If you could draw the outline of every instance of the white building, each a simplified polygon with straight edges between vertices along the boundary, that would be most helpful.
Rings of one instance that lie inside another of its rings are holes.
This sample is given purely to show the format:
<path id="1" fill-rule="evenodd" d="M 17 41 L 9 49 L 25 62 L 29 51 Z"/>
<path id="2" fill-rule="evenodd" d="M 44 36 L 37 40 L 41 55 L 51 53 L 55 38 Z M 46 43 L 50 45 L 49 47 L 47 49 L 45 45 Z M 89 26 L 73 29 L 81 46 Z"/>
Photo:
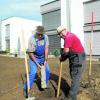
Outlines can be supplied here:
<path id="1" fill-rule="evenodd" d="M 63 41 L 59 39 L 57 35 L 56 28 L 61 25 L 62 25 L 66 26 L 67 30 L 72 32 L 76 34 L 80 39 L 83 45 L 84 45 L 84 34 L 83 27 L 84 23 L 82 22 L 84 22 L 83 13 L 83 1 L 81 0 L 54 0 L 54 1 L 46 3 L 47 4 L 41 5 L 41 7 L 42 21 L 43 25 L 45 28 L 47 32 L 48 37 L 49 35 L 50 45 L 50 53 L 51 53 L 56 49 L 62 48 L 63 46 Z"/>
<path id="2" fill-rule="evenodd" d="M 92 43 L 91 41 L 92 45 L 92 55 L 97 58 L 100 58 L 100 0 L 89 0 L 83 3 L 84 7 L 84 30 L 85 44 L 86 52 L 88 56 L 90 53 L 90 37 L 92 37 Z M 92 36 L 91 35 L 92 31 L 91 33 L 92 27 L 91 29 L 92 23 L 92 14 L 93 12 L 93 16 L 94 28 Z"/>
<path id="3" fill-rule="evenodd" d="M 0 26 L 1 30 L 0 28 L 0 48 L 2 51 L 6 51 L 4 50 L 10 49 L 10 53 L 14 53 L 18 52 L 19 54 L 22 53 L 24 47 L 27 48 L 28 40 L 30 36 L 33 32 L 35 30 L 36 26 L 41 25 L 41 22 L 27 19 L 16 17 L 12 17 L 8 18 L 4 20 L 1 21 Z"/>

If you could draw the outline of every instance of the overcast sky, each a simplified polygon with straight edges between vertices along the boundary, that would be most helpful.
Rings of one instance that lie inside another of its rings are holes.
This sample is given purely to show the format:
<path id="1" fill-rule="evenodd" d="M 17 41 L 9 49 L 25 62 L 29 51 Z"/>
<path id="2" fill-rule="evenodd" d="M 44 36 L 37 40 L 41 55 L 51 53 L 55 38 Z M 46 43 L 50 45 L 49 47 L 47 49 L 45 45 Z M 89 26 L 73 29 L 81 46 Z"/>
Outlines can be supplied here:
<path id="1" fill-rule="evenodd" d="M 0 19 L 4 19 L 12 16 L 21 17 L 30 19 L 37 20 L 41 21 L 42 17 L 41 19 L 40 9 L 40 5 L 47 3 L 51 1 L 55 1 L 53 0 L 0 0 Z M 88 0 L 83 0 L 86 1 Z"/>

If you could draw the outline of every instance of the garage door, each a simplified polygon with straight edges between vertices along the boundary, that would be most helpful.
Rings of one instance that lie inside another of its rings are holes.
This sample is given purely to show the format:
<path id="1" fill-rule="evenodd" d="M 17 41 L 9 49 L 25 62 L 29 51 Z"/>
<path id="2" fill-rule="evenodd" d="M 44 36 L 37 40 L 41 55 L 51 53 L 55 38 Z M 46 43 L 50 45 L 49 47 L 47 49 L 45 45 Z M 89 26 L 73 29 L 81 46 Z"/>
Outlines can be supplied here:
<path id="1" fill-rule="evenodd" d="M 60 39 L 57 35 L 57 34 L 53 35 L 49 35 L 49 45 L 50 43 L 49 50 L 49 54 L 52 54 L 53 53 L 55 49 L 60 49 L 61 45 L 60 47 L 61 41 Z"/>

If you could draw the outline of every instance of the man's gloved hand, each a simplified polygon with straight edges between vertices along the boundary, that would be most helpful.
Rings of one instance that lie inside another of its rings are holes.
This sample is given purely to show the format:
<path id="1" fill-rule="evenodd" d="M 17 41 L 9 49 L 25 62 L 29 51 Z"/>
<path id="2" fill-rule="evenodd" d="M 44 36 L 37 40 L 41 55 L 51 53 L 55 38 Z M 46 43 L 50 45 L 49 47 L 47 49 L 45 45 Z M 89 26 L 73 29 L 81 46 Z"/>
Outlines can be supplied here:
<path id="1" fill-rule="evenodd" d="M 60 62 L 62 62 L 66 60 L 66 58 L 62 57 L 59 58 Z"/>
<path id="2" fill-rule="evenodd" d="M 64 53 L 63 49 L 61 49 L 60 54 L 61 52 L 61 56 L 59 60 L 61 61 L 61 62 L 66 60 L 69 56 L 69 53 Z"/>

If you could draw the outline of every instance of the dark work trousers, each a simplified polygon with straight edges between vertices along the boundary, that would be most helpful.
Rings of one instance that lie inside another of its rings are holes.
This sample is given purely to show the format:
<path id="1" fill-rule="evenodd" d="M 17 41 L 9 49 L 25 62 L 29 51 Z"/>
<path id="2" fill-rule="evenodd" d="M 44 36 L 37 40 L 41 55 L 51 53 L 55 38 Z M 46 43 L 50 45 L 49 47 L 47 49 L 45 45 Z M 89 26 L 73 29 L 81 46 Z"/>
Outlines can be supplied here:
<path id="1" fill-rule="evenodd" d="M 69 58 L 69 66 L 70 70 L 71 82 L 71 86 L 69 92 L 69 94 L 70 100 L 77 100 L 77 94 L 79 89 L 81 76 L 82 76 L 82 73 L 84 69 L 85 65 L 85 60 L 86 56 L 85 58 L 85 53 L 80 53 L 76 54 L 76 56 L 71 58 Z"/>

